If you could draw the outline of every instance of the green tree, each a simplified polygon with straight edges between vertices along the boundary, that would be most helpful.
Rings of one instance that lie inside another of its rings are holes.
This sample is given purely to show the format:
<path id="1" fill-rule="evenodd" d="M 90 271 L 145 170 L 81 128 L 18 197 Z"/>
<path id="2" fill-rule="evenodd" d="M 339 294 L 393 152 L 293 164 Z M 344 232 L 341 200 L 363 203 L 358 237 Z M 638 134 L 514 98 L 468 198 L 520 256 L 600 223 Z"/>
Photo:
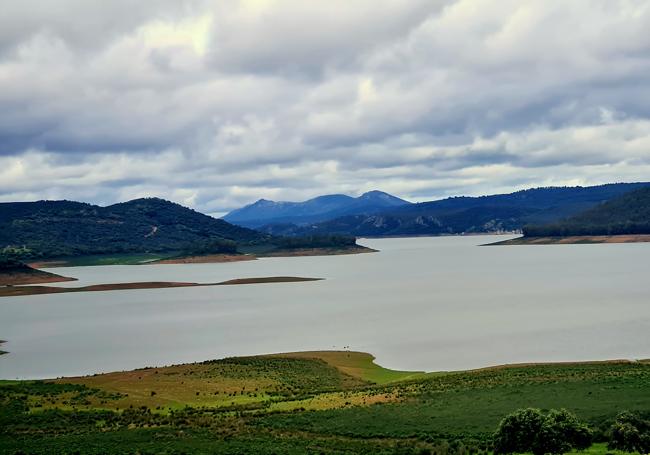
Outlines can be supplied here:
<path id="1" fill-rule="evenodd" d="M 558 410 L 552 410 L 545 416 L 539 409 L 528 408 L 518 410 L 504 418 L 500 423 L 494 435 L 494 454 L 523 453 L 532 452 L 536 455 L 553 454 L 561 454 L 574 449 L 582 450 L 590 446 L 592 439 L 591 431 L 572 414 L 564 409 Z"/>
<path id="2" fill-rule="evenodd" d="M 645 420 L 634 414 L 626 410 L 618 415 L 609 432 L 608 448 L 631 452 L 650 453 L 650 421 Z"/>
<path id="3" fill-rule="evenodd" d="M 536 455 L 553 454 L 560 454 L 568 452 L 573 449 L 583 450 L 591 446 L 592 438 L 591 432 L 584 424 L 580 423 L 576 416 L 564 409 L 559 410 L 552 410 L 544 418 L 538 434 L 532 447 L 532 451 Z"/>
<path id="4" fill-rule="evenodd" d="M 544 416 L 539 409 L 528 408 L 518 410 L 505 417 L 499 424 L 494 436 L 494 454 L 522 453 L 530 451 L 534 441 L 539 433 L 544 419 Z"/>

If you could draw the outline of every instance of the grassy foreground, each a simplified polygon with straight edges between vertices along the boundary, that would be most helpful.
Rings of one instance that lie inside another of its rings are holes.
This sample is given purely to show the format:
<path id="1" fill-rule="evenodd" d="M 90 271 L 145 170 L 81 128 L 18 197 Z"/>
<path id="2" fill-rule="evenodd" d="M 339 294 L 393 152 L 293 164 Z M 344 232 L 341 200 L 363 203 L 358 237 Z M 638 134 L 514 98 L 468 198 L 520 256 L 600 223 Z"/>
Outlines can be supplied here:
<path id="1" fill-rule="evenodd" d="M 520 407 L 567 408 L 592 427 L 601 437 L 616 414 L 624 409 L 650 413 L 650 361 L 505 366 L 471 371 L 443 373 L 400 372 L 385 369 L 373 363 L 373 357 L 365 353 L 324 351 L 223 359 L 197 363 L 48 381 L 0 381 L 0 453 L 227 453 L 405 453 L 467 454 L 489 452 L 491 435 L 502 417 Z M 595 444 L 586 454 L 609 453 L 603 444 Z"/>

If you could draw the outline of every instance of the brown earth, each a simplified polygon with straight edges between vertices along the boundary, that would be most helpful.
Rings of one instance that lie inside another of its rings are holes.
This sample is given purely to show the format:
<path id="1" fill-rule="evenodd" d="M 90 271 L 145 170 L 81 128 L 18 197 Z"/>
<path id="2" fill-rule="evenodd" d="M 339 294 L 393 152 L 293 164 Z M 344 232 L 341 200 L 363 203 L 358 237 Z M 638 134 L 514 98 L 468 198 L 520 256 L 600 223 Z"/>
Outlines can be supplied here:
<path id="1" fill-rule="evenodd" d="M 60 282 L 71 281 L 76 281 L 76 279 L 62 276 L 34 269 L 33 270 L 19 271 L 0 273 L 0 286 L 24 285 L 35 284 Z"/>
<path id="2" fill-rule="evenodd" d="M 278 277 L 267 277 L 235 279 L 217 283 L 166 282 L 145 282 L 105 284 L 75 287 L 33 286 L 10 286 L 0 287 L 0 297 L 10 297 L 58 293 L 81 292 L 112 291 L 117 290 L 152 289 L 186 287 L 194 287 L 251 284 L 278 283 L 294 282 L 313 281 L 322 280 L 318 278 L 292 277 L 280 276 Z"/>
<path id="3" fill-rule="evenodd" d="M 34 268 L 38 269 L 42 268 L 65 267 L 70 265 L 65 261 L 63 260 L 56 260 L 54 261 L 40 261 L 27 263 L 28 266 Z"/>
<path id="4" fill-rule="evenodd" d="M 260 257 L 290 257 L 313 256 L 341 255 L 377 252 L 377 250 L 360 246 L 356 246 L 358 247 L 341 249 L 337 248 L 309 248 L 285 250 L 277 250 L 257 255 Z"/>
<path id="5" fill-rule="evenodd" d="M 612 243 L 627 243 L 650 242 L 650 234 L 641 234 L 637 235 L 620 235 L 598 236 L 578 236 L 556 237 L 519 237 L 514 239 L 493 243 L 488 245 L 541 245 L 564 244 L 589 244 Z"/>
<path id="6" fill-rule="evenodd" d="M 248 261 L 258 259 L 254 256 L 250 255 L 236 255 L 214 254 L 215 255 L 192 256 L 176 258 L 164 259 L 147 263 L 152 265 L 163 264 L 176 264 L 207 263 L 224 263 L 244 261 Z"/>

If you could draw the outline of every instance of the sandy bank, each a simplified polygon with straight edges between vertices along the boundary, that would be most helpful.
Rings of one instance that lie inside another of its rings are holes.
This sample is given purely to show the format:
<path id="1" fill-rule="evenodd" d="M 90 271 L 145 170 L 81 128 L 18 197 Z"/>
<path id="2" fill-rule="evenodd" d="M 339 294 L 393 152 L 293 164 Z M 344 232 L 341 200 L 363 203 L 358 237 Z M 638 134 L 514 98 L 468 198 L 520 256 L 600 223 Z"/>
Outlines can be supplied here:
<path id="1" fill-rule="evenodd" d="M 216 255 L 192 256 L 182 257 L 176 258 L 172 258 L 149 262 L 150 265 L 165 264 L 191 264 L 196 263 L 200 264 L 205 263 L 224 263 L 255 260 L 258 258 L 251 255 L 232 255 L 214 254 Z"/>
<path id="2" fill-rule="evenodd" d="M 277 250 L 258 255 L 260 257 L 291 257 L 314 256 L 342 255 L 368 253 L 377 252 L 377 250 L 365 247 L 359 246 L 358 247 L 348 248 L 306 248 L 286 250 Z"/>
<path id="3" fill-rule="evenodd" d="M 504 245 L 543 245 L 566 244 L 589 244 L 612 243 L 631 243 L 650 242 L 650 234 L 641 234 L 637 235 L 621 235 L 599 236 L 578 236 L 556 237 L 522 237 L 490 244 L 495 246 Z"/>
<path id="4" fill-rule="evenodd" d="M 105 284 L 75 287 L 31 286 L 10 286 L 0 287 L 0 297 L 11 297 L 33 295 L 78 292 L 114 291 L 121 290 L 153 289 L 187 287 L 196 287 L 230 285 L 260 284 L 271 283 L 280 283 L 314 281 L 322 280 L 319 278 L 279 276 L 277 277 L 261 277 L 236 279 L 215 283 L 168 282 L 145 282 Z"/>

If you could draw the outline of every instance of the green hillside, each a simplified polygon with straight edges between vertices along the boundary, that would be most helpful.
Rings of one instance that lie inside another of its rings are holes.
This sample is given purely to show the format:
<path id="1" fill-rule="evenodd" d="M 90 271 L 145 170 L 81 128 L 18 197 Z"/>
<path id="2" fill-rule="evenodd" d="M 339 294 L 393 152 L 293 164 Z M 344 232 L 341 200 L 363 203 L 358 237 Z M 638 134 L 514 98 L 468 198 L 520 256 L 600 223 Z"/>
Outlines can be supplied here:
<path id="1" fill-rule="evenodd" d="M 170 251 L 204 251 L 210 253 L 235 252 L 238 245 L 248 245 L 266 241 L 270 236 L 216 219 L 169 201 L 155 198 L 145 198 L 104 207 L 72 201 L 46 201 L 0 204 L 0 252 L 7 256 L 22 259 L 31 259 L 86 255 L 157 252 Z"/>
<path id="2" fill-rule="evenodd" d="M 556 236 L 614 235 L 625 235 L 650 234 L 650 187 L 645 187 L 625 194 L 596 206 L 577 215 L 556 223 L 541 225 L 533 225 L 524 227 L 524 236 L 529 237 Z"/>

